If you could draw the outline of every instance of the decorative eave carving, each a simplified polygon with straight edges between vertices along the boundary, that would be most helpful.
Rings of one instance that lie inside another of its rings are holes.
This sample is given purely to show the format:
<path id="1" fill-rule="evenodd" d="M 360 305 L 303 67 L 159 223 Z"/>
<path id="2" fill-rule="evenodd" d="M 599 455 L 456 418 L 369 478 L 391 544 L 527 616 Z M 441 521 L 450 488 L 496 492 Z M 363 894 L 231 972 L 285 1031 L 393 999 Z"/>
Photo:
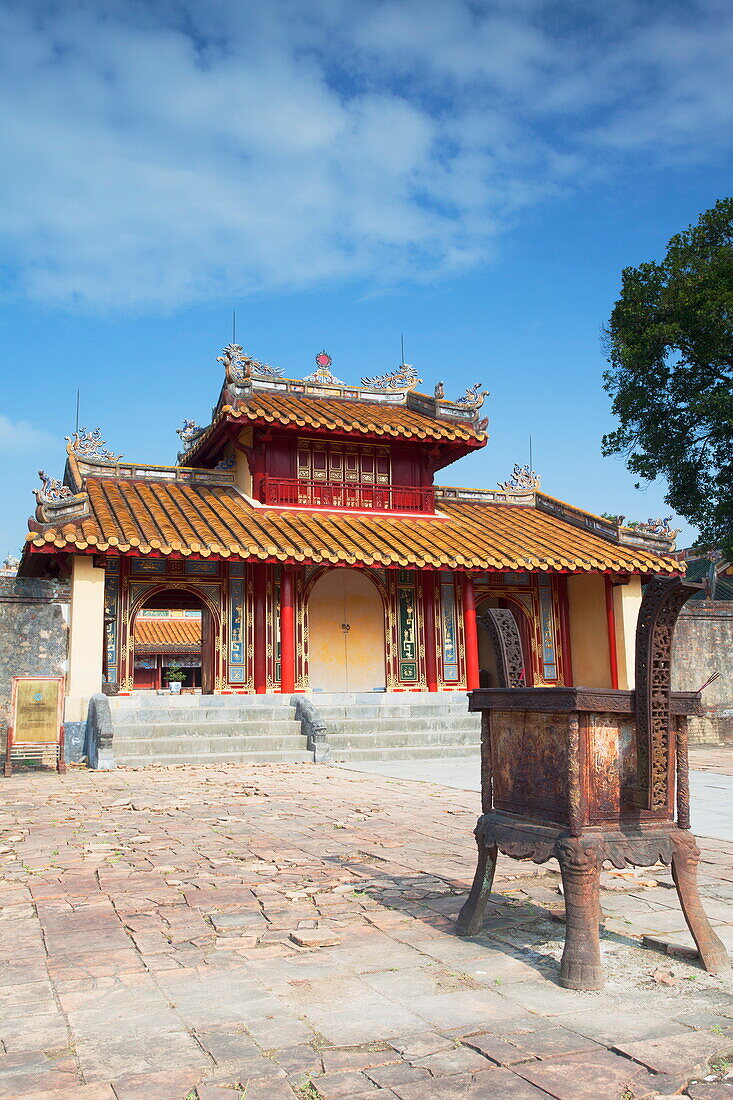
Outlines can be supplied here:
<path id="1" fill-rule="evenodd" d="M 626 528 L 634 531 L 639 534 L 650 535 L 668 540 L 672 544 L 682 529 L 672 529 L 670 525 L 673 516 L 668 517 L 656 519 L 650 518 L 644 522 L 636 522 L 626 523 Z M 620 523 L 619 525 L 623 525 L 624 517 L 619 517 Z"/>
<path id="2" fill-rule="evenodd" d="M 510 493 L 516 492 L 525 493 L 529 492 L 533 493 L 539 491 L 541 486 L 541 480 L 539 475 L 527 465 L 514 464 L 513 473 L 510 479 L 503 483 L 498 483 L 500 489 Z"/>
<path id="3" fill-rule="evenodd" d="M 56 504 L 72 497 L 73 493 L 70 487 L 60 480 L 49 476 L 43 470 L 39 470 L 38 475 L 42 483 L 41 489 L 35 490 L 35 494 L 38 504 Z"/>
<path id="4" fill-rule="evenodd" d="M 411 364 L 402 363 L 396 370 L 377 376 L 362 377 L 361 381 L 363 386 L 375 389 L 398 390 L 413 390 L 418 385 L 422 384 L 423 380 Z"/>
<path id="5" fill-rule="evenodd" d="M 82 427 L 71 436 L 66 438 L 67 446 L 67 452 L 74 455 L 78 458 L 111 463 L 116 463 L 124 456 L 121 454 L 115 454 L 105 448 L 106 441 L 102 439 L 101 428 L 96 428 L 90 431 Z"/>
<path id="6" fill-rule="evenodd" d="M 468 388 L 463 396 L 457 399 L 453 404 L 474 410 L 481 408 L 489 391 L 479 389 L 483 383 L 479 382 Z"/>
<path id="7" fill-rule="evenodd" d="M 232 343 L 223 348 L 222 356 L 217 357 L 217 361 L 224 365 L 227 382 L 241 382 L 256 376 L 271 378 L 281 378 L 284 373 L 282 369 L 273 367 L 268 364 L 261 362 L 244 352 L 242 346 Z"/>

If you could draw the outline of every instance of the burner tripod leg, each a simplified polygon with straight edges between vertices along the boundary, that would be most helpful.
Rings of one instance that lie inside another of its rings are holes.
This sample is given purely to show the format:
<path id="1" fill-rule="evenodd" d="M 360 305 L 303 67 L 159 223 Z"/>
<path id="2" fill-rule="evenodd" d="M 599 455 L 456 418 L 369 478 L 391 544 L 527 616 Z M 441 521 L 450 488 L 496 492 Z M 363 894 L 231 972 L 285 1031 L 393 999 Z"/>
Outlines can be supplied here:
<path id="1" fill-rule="evenodd" d="M 697 946 L 700 960 L 704 969 L 712 973 L 719 973 L 730 969 L 730 960 L 723 944 L 712 928 L 702 905 L 698 890 L 697 876 L 700 852 L 692 835 L 681 831 L 673 839 L 672 874 L 686 922 Z"/>
<path id="2" fill-rule="evenodd" d="M 470 893 L 459 914 L 456 925 L 456 933 L 461 936 L 475 936 L 481 931 L 485 909 L 491 893 L 497 858 L 497 846 L 487 844 L 477 836 L 478 852 L 478 863 Z"/>
<path id="3" fill-rule="evenodd" d="M 599 929 L 600 919 L 599 885 L 600 875 L 600 864 L 594 849 L 584 847 L 579 840 L 569 837 L 559 841 L 557 855 L 560 866 L 565 897 L 566 927 L 565 942 L 560 971 L 560 984 L 568 988 L 584 990 L 601 989 L 604 984 L 600 955 Z"/>

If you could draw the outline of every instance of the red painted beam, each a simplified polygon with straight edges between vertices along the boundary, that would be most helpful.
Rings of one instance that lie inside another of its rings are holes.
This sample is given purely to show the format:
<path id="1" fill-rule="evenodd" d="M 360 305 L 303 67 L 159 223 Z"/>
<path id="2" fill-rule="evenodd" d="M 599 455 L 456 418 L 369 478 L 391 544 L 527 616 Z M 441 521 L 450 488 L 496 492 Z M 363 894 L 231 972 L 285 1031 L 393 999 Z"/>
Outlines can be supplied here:
<path id="1" fill-rule="evenodd" d="M 281 573 L 280 596 L 281 600 L 280 615 L 281 643 L 280 653 L 281 657 L 281 693 L 290 695 L 294 692 L 295 684 L 295 654 L 294 631 L 294 592 L 293 573 L 290 567 L 284 566 Z"/>
<path id="2" fill-rule="evenodd" d="M 476 620 L 474 582 L 468 573 L 463 577 L 462 594 L 462 599 L 466 654 L 466 682 L 468 690 L 474 690 L 480 687 L 477 625 Z"/>

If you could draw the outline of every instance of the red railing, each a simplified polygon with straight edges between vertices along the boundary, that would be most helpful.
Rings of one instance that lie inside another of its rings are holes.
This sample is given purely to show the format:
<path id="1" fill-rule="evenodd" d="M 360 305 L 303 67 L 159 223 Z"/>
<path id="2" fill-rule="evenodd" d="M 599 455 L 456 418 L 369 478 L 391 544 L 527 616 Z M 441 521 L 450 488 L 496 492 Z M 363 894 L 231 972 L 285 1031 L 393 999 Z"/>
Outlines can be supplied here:
<path id="1" fill-rule="evenodd" d="M 429 487 L 359 484 L 340 482 L 326 482 L 303 479 L 286 479 L 266 476 L 262 480 L 261 502 L 269 505 L 358 509 L 381 511 L 433 513 L 435 509 L 434 488 Z"/>

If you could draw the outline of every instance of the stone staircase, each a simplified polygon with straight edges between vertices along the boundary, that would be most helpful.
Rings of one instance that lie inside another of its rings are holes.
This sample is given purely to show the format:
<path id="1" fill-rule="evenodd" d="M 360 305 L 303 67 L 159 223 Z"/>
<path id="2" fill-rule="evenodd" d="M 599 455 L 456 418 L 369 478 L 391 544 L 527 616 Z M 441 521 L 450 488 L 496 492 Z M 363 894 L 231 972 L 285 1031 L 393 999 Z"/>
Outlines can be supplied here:
<path id="1" fill-rule="evenodd" d="M 113 755 L 120 765 L 228 763 L 284 763 L 313 762 L 314 754 L 295 708 L 299 697 L 288 698 L 278 694 L 254 696 L 157 695 L 151 692 L 109 699 L 113 731 Z M 480 751 L 480 715 L 468 713 L 465 693 L 384 693 L 314 693 L 306 696 L 317 709 L 328 749 L 326 759 L 333 763 L 373 760 L 398 760 L 472 756 Z"/>
<path id="2" fill-rule="evenodd" d="M 109 700 L 114 731 L 113 750 L 116 763 L 131 766 L 142 766 L 153 763 L 166 764 L 297 762 L 313 762 L 313 754 L 308 748 L 289 698 L 281 695 L 242 696 L 158 695 L 151 692 L 125 697 L 114 697 Z"/>
<path id="3" fill-rule="evenodd" d="M 441 693 L 386 692 L 382 693 L 348 694 L 313 693 L 310 697 L 326 727 L 331 761 L 335 763 L 374 760 L 427 759 L 432 758 L 473 756 L 480 752 L 481 715 L 469 713 L 465 692 Z"/>

